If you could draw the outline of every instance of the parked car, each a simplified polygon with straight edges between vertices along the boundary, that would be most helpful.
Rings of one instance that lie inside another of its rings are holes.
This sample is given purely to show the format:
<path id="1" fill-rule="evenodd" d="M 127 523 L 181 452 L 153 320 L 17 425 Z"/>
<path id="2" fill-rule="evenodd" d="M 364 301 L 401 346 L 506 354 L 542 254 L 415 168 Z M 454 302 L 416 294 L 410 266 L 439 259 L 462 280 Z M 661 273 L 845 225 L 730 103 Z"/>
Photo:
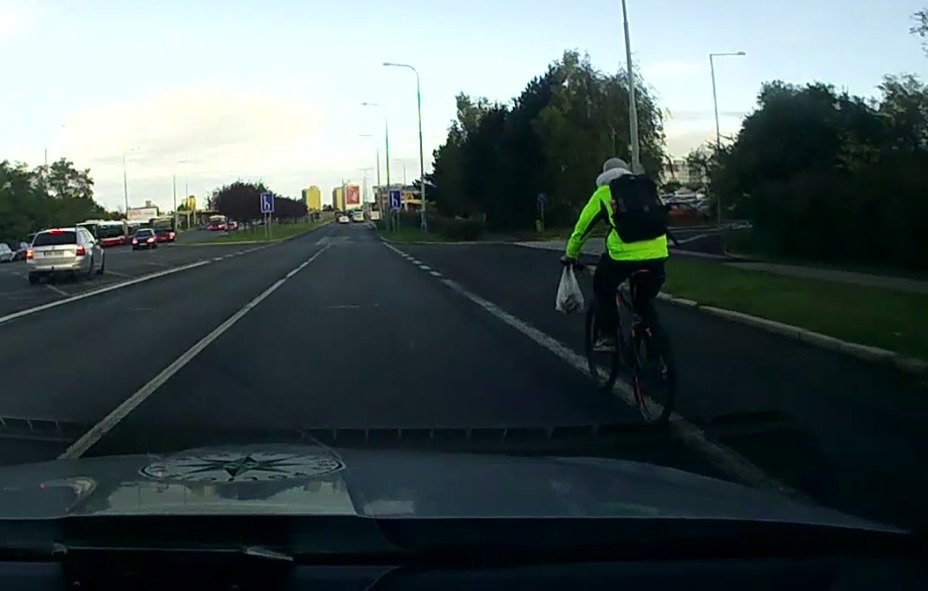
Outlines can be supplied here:
<path id="1" fill-rule="evenodd" d="M 105 271 L 105 255 L 102 248 L 89 231 L 84 228 L 54 228 L 37 233 L 26 253 L 26 259 L 29 283 L 35 284 L 43 277 L 59 275 L 82 276 L 90 277 L 94 272 L 102 275 Z"/>
<path id="2" fill-rule="evenodd" d="M 15 256 L 15 252 L 10 248 L 8 244 L 4 243 L 0 243 L 0 263 L 7 263 L 12 261 L 14 256 Z"/>
<path id="3" fill-rule="evenodd" d="M 131 242 L 132 250 L 147 249 L 154 249 L 158 247 L 158 243 L 156 234 L 154 230 L 147 228 L 142 228 L 136 232 Z"/>
<path id="4" fill-rule="evenodd" d="M 347 215 L 343 214 L 340 214 L 337 219 L 338 224 L 348 224 L 350 223 L 350 219 Z"/>

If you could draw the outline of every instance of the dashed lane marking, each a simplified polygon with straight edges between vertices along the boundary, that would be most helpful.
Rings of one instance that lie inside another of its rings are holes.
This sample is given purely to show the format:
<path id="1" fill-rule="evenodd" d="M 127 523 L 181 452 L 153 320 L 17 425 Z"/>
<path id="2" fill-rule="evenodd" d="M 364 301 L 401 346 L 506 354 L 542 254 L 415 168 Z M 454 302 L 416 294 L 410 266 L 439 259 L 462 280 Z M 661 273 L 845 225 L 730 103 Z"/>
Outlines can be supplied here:
<path id="1" fill-rule="evenodd" d="M 72 459 L 79 458 L 107 433 L 157 390 L 162 385 L 192 360 L 211 343 L 286 282 L 289 277 L 303 269 L 319 257 L 329 248 L 327 244 L 285 277 L 278 280 L 260 294 L 245 305 L 181 355 L 79 438 L 60 455 L 58 459 Z"/>
<path id="2" fill-rule="evenodd" d="M 45 287 L 54 292 L 58 294 L 66 297 L 72 295 L 67 292 L 55 286 L 50 284 L 46 284 Z"/>
<path id="3" fill-rule="evenodd" d="M 735 451 L 710 439 L 704 432 L 677 413 L 672 413 L 670 420 L 670 428 L 674 435 L 729 476 L 760 489 L 771 490 L 802 499 L 803 495 L 780 481 L 766 474 L 763 470 Z M 469 291 L 456 282 L 446 278 L 439 281 L 455 292 L 479 306 L 504 323 L 517 330 L 544 348 L 553 353 L 581 373 L 588 374 L 588 368 L 586 359 L 565 346 L 557 340 L 524 321 L 503 310 L 495 304 Z M 612 390 L 622 401 L 634 408 L 636 404 L 631 386 L 618 380 Z M 397 253 L 403 252 L 389 244 L 384 243 L 388 248 Z M 649 400 L 648 404 L 653 406 L 658 403 Z"/>

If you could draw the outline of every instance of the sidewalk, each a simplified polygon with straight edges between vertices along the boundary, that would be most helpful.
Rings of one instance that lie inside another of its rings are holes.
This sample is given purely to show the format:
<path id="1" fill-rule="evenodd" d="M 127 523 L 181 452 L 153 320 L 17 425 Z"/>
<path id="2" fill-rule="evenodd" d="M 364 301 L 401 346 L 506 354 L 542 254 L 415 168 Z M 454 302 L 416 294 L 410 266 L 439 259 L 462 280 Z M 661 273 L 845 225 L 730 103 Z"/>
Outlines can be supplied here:
<path id="1" fill-rule="evenodd" d="M 821 268 L 758 262 L 729 262 L 727 266 L 753 271 L 758 271 L 781 275 L 856 285 L 882 288 L 928 295 L 928 281 L 891 276 L 870 274 Z"/>

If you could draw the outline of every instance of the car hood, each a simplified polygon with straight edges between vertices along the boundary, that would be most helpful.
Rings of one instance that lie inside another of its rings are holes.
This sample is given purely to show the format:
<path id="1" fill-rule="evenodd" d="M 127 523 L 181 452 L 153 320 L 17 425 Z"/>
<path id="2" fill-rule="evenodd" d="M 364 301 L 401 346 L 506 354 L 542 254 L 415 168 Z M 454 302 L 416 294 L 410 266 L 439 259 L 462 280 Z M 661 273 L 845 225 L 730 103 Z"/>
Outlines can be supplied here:
<path id="1" fill-rule="evenodd" d="M 426 451 L 335 449 L 311 445 L 259 445 L 192 449 L 166 456 L 114 456 L 0 467 L 0 519 L 49 519 L 72 515 L 263 514 L 440 517 L 586 517 L 696 518 L 779 521 L 892 531 L 896 530 L 830 510 L 738 485 L 669 468 L 628 461 L 596 458 L 528 457 L 447 453 Z"/>

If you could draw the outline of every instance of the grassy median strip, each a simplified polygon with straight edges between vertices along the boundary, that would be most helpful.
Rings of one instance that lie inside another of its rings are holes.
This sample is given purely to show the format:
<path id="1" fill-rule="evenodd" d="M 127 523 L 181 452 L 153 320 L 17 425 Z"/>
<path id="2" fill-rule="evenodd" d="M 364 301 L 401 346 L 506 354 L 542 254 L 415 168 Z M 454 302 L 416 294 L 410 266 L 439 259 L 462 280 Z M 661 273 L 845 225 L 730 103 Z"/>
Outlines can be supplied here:
<path id="1" fill-rule="evenodd" d="M 677 257 L 668 261 L 665 291 L 673 296 L 695 300 L 701 305 L 719 307 L 797 326 L 844 340 L 882 348 L 928 360 L 928 296 L 881 288 L 842 284 L 818 280 L 783 276 L 733 268 L 716 262 L 694 261 Z"/>
<path id="2" fill-rule="evenodd" d="M 378 233 L 380 237 L 390 242 L 409 244 L 432 242 L 447 242 L 451 241 L 435 232 L 424 232 L 419 228 L 400 227 L 396 232 L 382 228 L 378 228 Z"/>
<path id="3" fill-rule="evenodd" d="M 218 244 L 241 243 L 260 243 L 267 242 L 265 226 L 250 226 L 249 228 L 230 233 L 208 238 L 202 241 L 193 242 L 190 244 Z M 296 236 L 313 230 L 332 220 L 323 219 L 318 221 L 292 224 L 276 224 L 272 226 L 271 243 Z"/>

